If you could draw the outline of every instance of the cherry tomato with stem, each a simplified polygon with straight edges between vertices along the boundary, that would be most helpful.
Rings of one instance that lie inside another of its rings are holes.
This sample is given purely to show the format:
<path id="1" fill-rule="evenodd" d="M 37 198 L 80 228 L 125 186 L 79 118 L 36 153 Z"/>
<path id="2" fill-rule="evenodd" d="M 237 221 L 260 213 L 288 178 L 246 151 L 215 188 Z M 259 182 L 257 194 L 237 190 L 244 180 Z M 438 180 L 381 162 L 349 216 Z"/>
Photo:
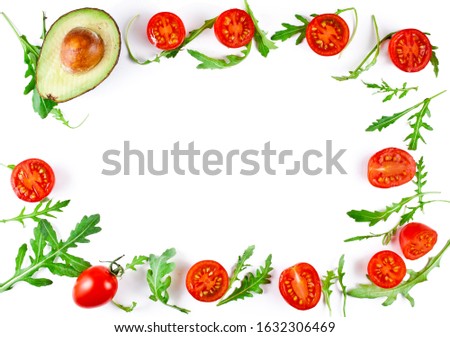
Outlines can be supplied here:
<path id="1" fill-rule="evenodd" d="M 367 269 L 368 276 L 371 281 L 376 285 L 383 288 L 393 288 L 401 283 L 406 274 L 406 267 L 405 263 L 401 257 L 397 253 L 388 250 L 384 250 L 377 253 L 371 258 L 368 264 Z"/>
<path id="2" fill-rule="evenodd" d="M 287 303 L 298 310 L 307 310 L 316 306 L 320 300 L 321 294 L 321 283 L 319 275 L 313 266 L 307 263 L 299 263 L 284 270 L 281 274 L 279 280 L 279 289 L 282 296 Z"/>
<path id="3" fill-rule="evenodd" d="M 436 231 L 429 227 L 421 223 L 413 222 L 404 226 L 401 230 L 399 236 L 399 241 L 401 249 L 406 259 L 415 260 L 425 255 L 432 250 L 437 241 L 438 235 Z"/>
<path id="4" fill-rule="evenodd" d="M 220 14 L 217 18 L 214 24 L 214 32 L 217 39 L 224 45 L 230 48 L 239 48 L 249 44 L 254 35 L 255 31 L 254 23 L 250 15 L 246 11 L 235 8 L 234 9 L 230 9 Z"/>
<path id="5" fill-rule="evenodd" d="M 48 196 L 51 192 L 55 183 L 55 176 L 53 171 L 49 164 L 42 160 L 37 158 L 31 158 L 21 162 L 14 167 L 11 176 L 11 185 L 16 195 L 22 200 L 29 202 L 39 202 Z"/>
<path id="6" fill-rule="evenodd" d="M 227 272 L 221 264 L 213 260 L 203 260 L 194 264 L 189 270 L 186 276 L 186 280 L 185 281 L 187 290 L 196 300 L 204 302 L 212 302 L 218 300 L 223 297 L 228 289 L 229 279 Z"/>
<path id="7" fill-rule="evenodd" d="M 396 67 L 405 72 L 417 72 L 425 68 L 431 59 L 432 55 L 432 46 L 426 34 L 416 29 L 405 29 L 395 33 L 391 38 L 389 44 L 389 55 L 391 60 Z"/>
<path id="8" fill-rule="evenodd" d="M 413 157 L 406 151 L 396 148 L 386 148 L 374 154 L 368 161 L 368 181 L 374 186 L 380 188 L 389 188 L 405 184 L 414 178 L 416 171 L 416 163 Z"/>
<path id="9" fill-rule="evenodd" d="M 184 41 L 186 36 L 186 32 L 184 24 L 180 17 L 173 13 L 169 12 L 160 12 L 151 17 L 147 26 L 147 36 L 150 42 L 158 48 L 162 50 L 171 50 L 180 46 Z"/>
<path id="10" fill-rule="evenodd" d="M 117 262 L 121 257 L 111 262 L 109 268 L 102 265 L 92 266 L 83 271 L 78 277 L 73 288 L 73 301 L 79 306 L 85 308 L 92 308 L 100 306 L 112 301 L 118 289 L 118 278 L 124 273 L 124 269 Z"/>
<path id="11" fill-rule="evenodd" d="M 332 56 L 340 53 L 346 46 L 348 44 L 350 35 L 348 26 L 345 20 L 338 15 L 331 13 L 316 15 L 308 24 L 306 30 L 306 40 L 311 49 L 316 53 L 322 56 Z"/>

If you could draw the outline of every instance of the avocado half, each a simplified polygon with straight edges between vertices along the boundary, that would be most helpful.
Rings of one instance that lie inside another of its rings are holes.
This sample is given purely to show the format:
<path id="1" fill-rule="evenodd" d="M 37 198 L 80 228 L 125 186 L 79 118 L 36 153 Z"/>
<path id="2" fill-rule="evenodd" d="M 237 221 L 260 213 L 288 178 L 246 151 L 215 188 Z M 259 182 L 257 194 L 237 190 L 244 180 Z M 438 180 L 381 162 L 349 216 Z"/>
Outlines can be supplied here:
<path id="1" fill-rule="evenodd" d="M 117 24 L 109 14 L 102 10 L 94 8 L 82 8 L 67 13 L 55 21 L 46 34 L 38 61 L 36 72 L 36 86 L 39 93 L 42 97 L 57 102 L 64 102 L 81 95 L 93 89 L 106 79 L 114 68 L 118 61 L 121 47 L 121 37 Z M 81 49 L 90 47 L 87 42 L 92 36 L 100 46 L 100 55 L 90 68 L 83 68 L 79 71 L 73 71 L 67 67 L 66 55 L 68 50 L 80 60 L 86 62 L 86 56 Z M 87 37 L 82 42 L 70 40 L 67 42 L 69 36 L 77 35 L 78 31 L 88 32 Z"/>

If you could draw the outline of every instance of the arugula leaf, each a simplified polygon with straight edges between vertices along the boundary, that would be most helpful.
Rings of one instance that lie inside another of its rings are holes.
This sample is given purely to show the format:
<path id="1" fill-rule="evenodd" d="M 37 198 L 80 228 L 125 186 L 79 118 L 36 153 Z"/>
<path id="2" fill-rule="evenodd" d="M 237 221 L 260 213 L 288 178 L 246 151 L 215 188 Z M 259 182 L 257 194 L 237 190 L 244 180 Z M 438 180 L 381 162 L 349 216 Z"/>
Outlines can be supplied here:
<path id="1" fill-rule="evenodd" d="M 400 202 L 391 204 L 393 205 L 388 206 L 382 211 L 355 210 L 352 210 L 346 213 L 348 216 L 355 220 L 355 222 L 368 222 L 370 226 L 375 226 L 378 222 L 382 221 L 386 221 L 392 214 L 397 213 L 401 211 L 403 207 L 411 201 L 420 196 L 417 194 L 409 197 L 402 198 Z"/>
<path id="2" fill-rule="evenodd" d="M 246 263 L 247 261 L 253 254 L 255 247 L 254 245 L 250 245 L 244 252 L 243 255 L 238 257 L 238 261 L 230 277 L 229 282 L 228 289 L 232 289 L 231 288 L 235 281 L 239 280 L 239 274 L 246 269 L 246 268 L 252 266 Z"/>
<path id="3" fill-rule="evenodd" d="M 44 217 L 57 218 L 51 212 L 62 212 L 65 207 L 70 203 L 70 200 L 58 201 L 52 205 L 52 200 L 48 200 L 44 199 L 38 203 L 34 209 L 31 213 L 25 214 L 26 208 L 24 206 L 19 215 L 13 218 L 6 219 L 0 220 L 0 223 L 14 222 L 18 222 L 25 226 L 24 220 L 28 219 L 32 219 L 33 221 L 38 222 Z M 44 209 L 41 209 L 44 204 L 45 203 Z"/>
<path id="4" fill-rule="evenodd" d="M 36 70 L 40 52 L 41 50 L 41 46 L 31 44 L 25 35 L 21 35 L 15 27 L 7 15 L 3 11 L 1 14 L 5 19 L 14 32 L 22 46 L 24 53 L 24 62 L 27 67 L 25 74 L 25 78 L 30 77 L 29 83 L 26 86 L 23 93 L 27 95 L 32 91 L 32 103 L 33 109 L 43 120 L 50 114 L 54 116 L 57 120 L 62 121 L 64 125 L 74 129 L 64 117 L 60 109 L 57 109 L 57 103 L 50 99 L 42 97 L 36 89 Z M 46 17 L 44 12 L 43 15 L 43 25 L 41 39 L 45 38 L 46 30 L 46 23 L 45 25 Z"/>
<path id="5" fill-rule="evenodd" d="M 190 32 L 183 42 L 180 46 L 172 50 L 163 51 L 158 54 L 152 59 L 148 59 L 143 61 L 138 59 L 132 52 L 130 46 L 128 37 L 130 29 L 135 20 L 140 16 L 138 14 L 131 19 L 126 28 L 124 40 L 125 40 L 125 45 L 129 56 L 132 61 L 140 65 L 146 65 L 152 63 L 159 63 L 162 58 L 174 58 L 187 44 L 191 42 L 207 29 L 212 29 L 217 18 L 217 17 L 205 21 L 205 22 L 201 27 Z"/>
<path id="6" fill-rule="evenodd" d="M 396 287 L 389 289 L 381 288 L 373 284 L 361 284 L 355 288 L 348 291 L 347 294 L 351 297 L 372 299 L 379 298 L 387 298 L 381 305 L 386 306 L 390 305 L 397 300 L 398 295 L 401 295 L 409 301 L 413 308 L 416 303 L 409 293 L 412 288 L 418 284 L 427 281 L 428 274 L 435 268 L 440 266 L 440 262 L 443 255 L 450 245 L 450 239 L 435 257 L 429 258 L 428 262 L 424 268 L 417 272 L 408 269 L 409 278 Z"/>
<path id="7" fill-rule="evenodd" d="M 378 26 L 374 15 L 372 17 L 377 43 L 357 67 L 353 70 L 349 71 L 349 75 L 339 76 L 333 76 L 331 77 L 339 81 L 343 81 L 351 79 L 355 79 L 358 78 L 360 74 L 368 70 L 376 64 L 378 56 L 380 52 L 380 48 L 381 44 L 392 37 L 395 32 L 389 34 L 384 37 L 380 40 Z"/>
<path id="8" fill-rule="evenodd" d="M 165 250 L 161 256 L 157 256 L 152 253 L 149 257 L 149 269 L 147 273 L 147 280 L 152 294 L 149 298 L 155 302 L 159 301 L 168 306 L 176 309 L 186 314 L 190 312 L 189 310 L 168 303 L 169 297 L 168 289 L 171 284 L 171 278 L 169 275 L 175 268 L 175 263 L 168 261 L 176 255 L 176 250 L 173 248 Z"/>
<path id="9" fill-rule="evenodd" d="M 141 255 L 139 256 L 135 256 L 130 264 L 126 264 L 126 269 L 130 269 L 134 271 L 136 271 L 136 267 L 144 264 L 148 262 L 150 257 Z"/>
<path id="10" fill-rule="evenodd" d="M 38 279 L 33 277 L 35 273 L 42 269 L 48 269 L 51 273 L 61 276 L 77 277 L 82 271 L 80 266 L 89 267 L 90 263 L 81 258 L 68 254 L 68 250 L 72 248 L 76 248 L 78 244 L 90 242 L 88 236 L 99 232 L 101 228 L 97 226 L 100 220 L 100 215 L 92 215 L 88 217 L 84 216 L 81 220 L 71 232 L 67 240 L 63 241 L 58 239 L 55 231 L 52 226 L 47 220 L 43 219 L 39 221 L 33 232 L 34 236 L 30 241 L 30 245 L 32 253 L 29 257 L 30 263 L 27 267 L 23 267 L 23 263 L 28 249 L 26 243 L 20 247 L 16 258 L 15 273 L 11 278 L 0 284 L 0 293 L 12 289 L 16 283 L 23 281 L 35 286 L 46 286 L 52 284 L 52 280 L 40 278 Z M 66 263 L 61 263 L 59 259 Z"/>
<path id="11" fill-rule="evenodd" d="M 329 310 L 329 313 L 331 316 L 332 312 L 330 300 L 330 299 L 332 292 L 331 287 L 336 283 L 337 275 L 336 275 L 334 270 L 328 270 L 326 275 L 323 276 L 321 280 L 322 282 L 322 292 L 324 296 L 324 300 Z"/>
<path id="12" fill-rule="evenodd" d="M 277 49 L 277 46 L 271 40 L 267 38 L 267 33 L 262 30 L 259 26 L 258 24 L 259 22 L 255 17 L 249 5 L 247 0 L 244 0 L 245 5 L 247 13 L 249 14 L 254 24 L 255 28 L 255 32 L 254 37 L 256 44 L 257 48 L 261 55 L 265 57 L 269 54 L 270 50 Z"/>
<path id="13" fill-rule="evenodd" d="M 439 61 L 436 54 L 436 50 L 439 48 L 436 46 L 432 46 L 432 56 L 430 60 L 431 63 L 433 67 L 433 72 L 434 70 L 435 77 L 438 77 L 439 69 Z"/>
<path id="14" fill-rule="evenodd" d="M 338 266 L 337 272 L 338 282 L 341 288 L 341 290 L 343 294 L 343 314 L 345 318 L 346 316 L 346 311 L 347 293 L 347 287 L 344 285 L 343 280 L 344 275 L 345 277 L 345 272 L 344 274 L 343 269 L 345 261 L 345 256 L 343 255 L 341 255 Z"/>
<path id="15" fill-rule="evenodd" d="M 231 67 L 236 65 L 242 62 L 248 55 L 251 49 L 252 42 L 247 44 L 245 49 L 241 50 L 243 56 L 233 55 L 227 55 L 222 59 L 218 59 L 210 57 L 197 51 L 188 49 L 188 53 L 195 58 L 201 62 L 197 67 L 197 69 L 222 69 Z"/>
<path id="16" fill-rule="evenodd" d="M 235 300 L 244 299 L 247 297 L 253 297 L 253 294 L 262 294 L 263 292 L 262 285 L 270 283 L 270 273 L 273 269 L 271 265 L 272 261 L 272 256 L 271 254 L 265 259 L 265 264 L 258 269 L 255 274 L 250 272 L 245 275 L 241 282 L 240 286 L 234 289 L 234 290 L 229 296 L 224 299 L 220 300 L 217 306 L 219 306 Z"/>
<path id="17" fill-rule="evenodd" d="M 389 85 L 386 81 L 382 80 L 381 79 L 381 84 L 371 83 L 369 83 L 362 81 L 366 86 L 367 88 L 372 89 L 377 89 L 377 91 L 373 93 L 376 94 L 383 93 L 387 93 L 382 102 L 386 102 L 392 99 L 394 96 L 399 98 L 400 99 L 406 96 L 411 90 L 415 90 L 416 91 L 418 90 L 418 86 L 413 87 L 409 87 L 407 86 L 407 82 L 404 82 L 402 86 L 398 88 L 394 88 Z"/>
<path id="18" fill-rule="evenodd" d="M 300 34 L 296 41 L 296 45 L 299 45 L 306 37 L 306 28 L 310 21 L 304 17 L 296 13 L 295 18 L 303 24 L 298 26 L 287 23 L 282 23 L 282 26 L 286 29 L 275 32 L 271 39 L 276 41 L 279 40 L 283 42 L 293 37 L 298 34 Z"/>
<path id="19" fill-rule="evenodd" d="M 408 149 L 411 150 L 417 150 L 419 139 L 425 143 L 425 141 L 419 129 L 423 128 L 429 131 L 433 131 L 432 127 L 423 121 L 425 116 L 431 117 L 429 106 L 431 100 L 446 92 L 446 89 L 437 94 L 428 98 L 427 98 L 411 107 L 390 116 L 383 116 L 379 119 L 372 123 L 366 130 L 366 131 L 370 132 L 378 130 L 380 132 L 385 128 L 393 124 L 398 120 L 412 111 L 420 107 L 419 111 L 408 118 L 409 125 L 413 129 L 412 133 L 407 136 L 404 140 L 405 141 L 409 140 Z"/>

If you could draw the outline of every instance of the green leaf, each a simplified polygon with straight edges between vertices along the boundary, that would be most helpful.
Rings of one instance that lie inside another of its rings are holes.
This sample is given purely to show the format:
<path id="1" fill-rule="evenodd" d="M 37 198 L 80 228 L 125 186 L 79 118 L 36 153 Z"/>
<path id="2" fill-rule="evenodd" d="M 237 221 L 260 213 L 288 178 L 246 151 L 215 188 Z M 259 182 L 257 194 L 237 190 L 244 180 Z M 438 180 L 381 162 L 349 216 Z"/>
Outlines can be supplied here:
<path id="1" fill-rule="evenodd" d="M 69 266 L 79 274 L 91 266 L 91 264 L 87 261 L 82 258 L 75 256 L 72 255 L 68 253 L 65 252 L 60 254 L 60 258 Z"/>
<path id="2" fill-rule="evenodd" d="M 176 250 L 172 248 L 165 250 L 161 256 L 157 256 L 152 253 L 149 257 L 149 269 L 147 273 L 147 279 L 151 292 L 150 299 L 154 301 L 159 301 L 168 306 L 176 309 L 184 313 L 189 313 L 189 310 L 168 303 L 169 297 L 168 290 L 171 284 L 171 279 L 169 275 L 175 268 L 175 263 L 168 261 L 176 255 Z"/>
<path id="3" fill-rule="evenodd" d="M 45 265 L 45 267 L 53 274 L 59 276 L 74 277 L 78 277 L 80 273 L 79 271 L 68 265 L 60 263 L 56 263 L 52 262 Z"/>
<path id="4" fill-rule="evenodd" d="M 53 283 L 51 280 L 43 278 L 34 278 L 28 277 L 30 278 L 24 278 L 23 281 L 28 283 L 33 286 L 38 287 L 48 286 L 52 284 Z"/>
<path id="5" fill-rule="evenodd" d="M 195 58 L 201 62 L 197 67 L 197 69 L 222 69 L 231 67 L 237 65 L 243 61 L 248 55 L 251 49 L 251 41 L 241 52 L 244 56 L 234 55 L 227 55 L 222 59 L 218 59 L 210 57 L 197 51 L 188 49 L 188 53 Z"/>
<path id="6" fill-rule="evenodd" d="M 355 210 L 347 212 L 347 215 L 353 219 L 357 222 L 368 222 L 370 226 L 375 226 L 378 222 L 382 221 L 386 221 L 392 214 L 397 213 L 407 204 L 411 201 L 420 195 L 416 195 L 408 197 L 403 198 L 400 202 L 394 203 L 390 206 L 388 206 L 382 211 Z"/>
<path id="7" fill-rule="evenodd" d="M 331 316 L 332 312 L 330 300 L 330 299 L 332 292 L 331 288 L 336 282 L 337 276 L 334 271 L 335 270 L 328 270 L 326 275 L 323 276 L 321 280 L 322 282 L 322 292 L 324 296 L 324 300 L 329 310 L 329 313 Z"/>
<path id="8" fill-rule="evenodd" d="M 226 298 L 221 300 L 217 305 L 219 306 L 229 302 L 249 297 L 253 297 L 253 294 L 262 294 L 263 292 L 262 285 L 270 283 L 270 273 L 273 269 L 271 265 L 272 261 L 272 255 L 270 254 L 266 259 L 265 264 L 258 269 L 255 274 L 250 272 L 245 275 L 241 282 L 240 286 L 234 289 L 234 291 Z"/>
<path id="9" fill-rule="evenodd" d="M 25 244 L 23 244 L 19 249 L 15 262 L 15 270 L 16 272 L 20 270 L 23 264 L 27 251 L 27 245 Z"/>
<path id="10" fill-rule="evenodd" d="M 338 266 L 337 274 L 338 278 L 338 281 L 341 288 L 341 290 L 343 294 L 343 316 L 346 317 L 346 311 L 347 293 L 347 288 L 344 284 L 343 279 L 345 275 L 344 271 L 343 271 L 345 260 L 345 256 L 343 255 L 341 255 Z"/>
<path id="11" fill-rule="evenodd" d="M 282 23 L 282 26 L 286 29 L 275 32 L 271 39 L 276 41 L 279 40 L 283 42 L 299 34 L 299 36 L 296 41 L 296 45 L 300 44 L 304 40 L 306 36 L 306 29 L 309 22 L 306 18 L 298 14 L 294 16 L 303 24 L 298 26 L 287 23 Z"/>
<path id="12" fill-rule="evenodd" d="M 249 14 L 254 24 L 255 28 L 255 32 L 254 36 L 257 48 L 261 55 L 265 57 L 269 54 L 270 50 L 277 49 L 277 47 L 274 42 L 267 38 L 267 33 L 262 30 L 258 25 L 258 21 L 255 17 L 253 12 L 250 7 L 247 0 L 244 0 L 245 4 L 247 13 Z"/>
<path id="13" fill-rule="evenodd" d="M 228 289 L 232 289 L 231 288 L 235 281 L 239 280 L 239 274 L 243 271 L 248 267 L 251 266 L 245 262 L 247 262 L 247 261 L 253 254 L 255 247 L 253 244 L 246 249 L 242 255 L 238 257 L 238 261 L 233 271 L 229 281 Z"/>
<path id="14" fill-rule="evenodd" d="M 136 271 L 136 267 L 144 264 L 148 262 L 150 257 L 141 255 L 142 256 L 135 256 L 132 261 L 132 262 L 128 264 L 127 263 L 125 268 L 128 269 L 132 269 L 130 270 Z"/>
<path id="15" fill-rule="evenodd" d="M 35 208 L 31 213 L 25 214 L 26 207 L 23 207 L 19 215 L 13 218 L 0 220 L 0 223 L 13 222 L 18 222 L 24 225 L 24 220 L 29 219 L 34 220 L 32 221 L 38 222 L 44 218 L 42 217 L 57 218 L 52 213 L 62 212 L 64 207 L 69 206 L 70 200 L 61 201 L 57 201 L 56 203 L 52 205 L 52 200 L 48 200 L 44 199 L 45 200 L 40 201 Z M 45 205 L 43 209 L 42 208 L 45 202 Z"/>
<path id="16" fill-rule="evenodd" d="M 84 216 L 80 222 L 76 225 L 75 229 L 71 231 L 69 238 L 65 242 L 61 243 L 65 250 L 72 248 L 76 248 L 78 243 L 88 243 L 90 242 L 87 237 L 91 235 L 95 234 L 101 231 L 101 228 L 97 226 L 100 220 L 100 215 L 96 214 L 88 217 Z"/>
<path id="17" fill-rule="evenodd" d="M 432 56 L 430 60 L 431 63 L 433 67 L 433 72 L 434 70 L 435 77 L 438 77 L 439 71 L 439 61 L 436 54 L 436 50 L 439 48 L 435 46 L 432 46 Z"/>
<path id="18" fill-rule="evenodd" d="M 37 226 L 35 228 L 33 232 L 34 234 L 34 239 L 31 239 L 30 242 L 31 247 L 34 253 L 34 261 L 39 263 L 42 259 L 44 255 L 44 248 L 45 248 L 47 244 L 46 237 L 46 231 L 43 229 L 45 220 L 41 220 Z"/>
<path id="19" fill-rule="evenodd" d="M 366 86 L 367 88 L 372 89 L 377 89 L 377 91 L 373 93 L 376 94 L 381 94 L 379 93 L 388 94 L 384 98 L 382 102 L 386 102 L 391 100 L 394 96 L 399 98 L 400 99 L 406 96 L 409 91 L 413 90 L 417 91 L 418 90 L 418 86 L 412 87 L 407 87 L 407 82 L 403 83 L 402 87 L 397 87 L 395 88 L 390 86 L 386 81 L 382 80 L 382 83 L 380 84 L 373 83 L 369 83 L 362 81 Z"/>
<path id="20" fill-rule="evenodd" d="M 372 299 L 379 298 L 386 298 L 382 305 L 386 306 L 391 305 L 397 299 L 398 295 L 402 295 L 404 297 L 410 302 L 411 306 L 414 306 L 414 301 L 409 293 L 412 288 L 418 284 L 427 281 L 427 276 L 434 268 L 439 267 L 441 259 L 443 255 L 450 245 L 450 239 L 436 256 L 429 259 L 425 267 L 421 271 L 415 272 L 408 269 L 409 278 L 396 287 L 389 289 L 381 288 L 373 284 L 360 284 L 355 288 L 348 291 L 347 294 L 351 297 Z"/>
<path id="21" fill-rule="evenodd" d="M 116 302 L 113 299 L 112 303 L 117 307 L 126 312 L 131 312 L 133 311 L 137 304 L 136 302 L 131 302 L 133 303 L 129 306 L 126 306 Z"/>

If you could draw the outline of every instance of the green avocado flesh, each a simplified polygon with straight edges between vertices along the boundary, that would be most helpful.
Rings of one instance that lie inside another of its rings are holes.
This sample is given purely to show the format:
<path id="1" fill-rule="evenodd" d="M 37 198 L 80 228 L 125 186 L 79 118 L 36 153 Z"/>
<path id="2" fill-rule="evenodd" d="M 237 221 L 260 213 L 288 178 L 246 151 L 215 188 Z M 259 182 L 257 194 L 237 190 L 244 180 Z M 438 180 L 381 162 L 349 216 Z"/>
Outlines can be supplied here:
<path id="1" fill-rule="evenodd" d="M 36 86 L 39 93 L 43 98 L 51 99 L 56 102 L 64 102 L 81 95 L 94 88 L 107 78 L 117 63 L 119 58 L 121 46 L 121 41 L 120 32 L 114 19 L 108 14 L 102 10 L 91 8 L 84 8 L 72 11 L 60 17 L 50 28 L 44 40 L 38 61 L 36 73 Z M 101 38 L 104 48 L 103 55 L 98 63 L 89 70 L 74 73 L 68 70 L 63 63 L 61 55 L 61 50 L 67 34 L 73 30 L 78 28 L 86 29 Z"/>

